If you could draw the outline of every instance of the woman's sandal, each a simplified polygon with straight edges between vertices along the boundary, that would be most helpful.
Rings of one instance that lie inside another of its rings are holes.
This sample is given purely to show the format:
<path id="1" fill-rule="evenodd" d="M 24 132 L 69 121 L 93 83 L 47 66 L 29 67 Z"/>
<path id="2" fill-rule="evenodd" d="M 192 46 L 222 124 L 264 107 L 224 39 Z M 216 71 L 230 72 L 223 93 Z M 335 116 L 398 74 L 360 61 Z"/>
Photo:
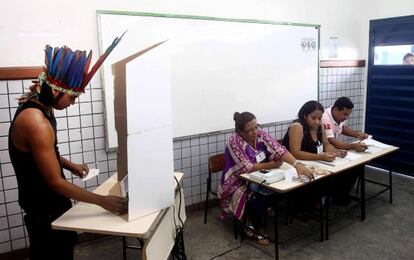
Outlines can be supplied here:
<path id="1" fill-rule="evenodd" d="M 262 246 L 266 246 L 270 245 L 270 242 L 267 237 L 261 236 L 262 235 L 258 235 L 255 237 L 257 244 L 258 244 Z"/>
<path id="2" fill-rule="evenodd" d="M 253 226 L 250 225 L 246 227 L 245 228 L 244 230 L 246 237 L 250 238 L 254 238 L 255 236 L 255 231 Z"/>

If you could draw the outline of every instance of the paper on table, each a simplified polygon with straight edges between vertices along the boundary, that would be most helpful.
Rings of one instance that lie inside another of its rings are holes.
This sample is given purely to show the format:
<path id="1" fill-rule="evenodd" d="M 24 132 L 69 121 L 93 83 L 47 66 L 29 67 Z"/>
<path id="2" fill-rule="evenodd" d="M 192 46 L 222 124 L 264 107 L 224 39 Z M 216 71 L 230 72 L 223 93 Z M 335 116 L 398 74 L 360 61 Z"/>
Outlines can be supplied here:
<path id="1" fill-rule="evenodd" d="M 315 162 L 320 163 L 332 166 L 337 166 L 345 163 L 350 161 L 352 160 L 347 158 L 335 157 L 337 158 L 333 161 L 321 161 L 319 160 Z"/>
<path id="2" fill-rule="evenodd" d="M 98 175 L 99 173 L 99 169 L 89 169 L 89 171 L 87 175 L 83 178 L 80 180 L 85 181 L 86 181 Z"/>
<path id="3" fill-rule="evenodd" d="M 350 151 L 349 152 L 348 150 L 347 155 L 345 158 L 352 161 L 353 160 L 357 159 L 363 156 L 362 154 L 356 152 Z"/>
<path id="4" fill-rule="evenodd" d="M 367 153 L 371 153 L 370 154 L 378 152 L 384 149 L 385 148 L 382 148 L 374 146 L 368 146 L 368 148 L 363 152 Z"/>
<path id="5" fill-rule="evenodd" d="M 386 148 L 391 147 L 391 146 L 380 142 L 373 139 L 366 139 L 362 141 L 360 141 L 364 144 L 368 146 L 372 146 L 383 149 Z"/>

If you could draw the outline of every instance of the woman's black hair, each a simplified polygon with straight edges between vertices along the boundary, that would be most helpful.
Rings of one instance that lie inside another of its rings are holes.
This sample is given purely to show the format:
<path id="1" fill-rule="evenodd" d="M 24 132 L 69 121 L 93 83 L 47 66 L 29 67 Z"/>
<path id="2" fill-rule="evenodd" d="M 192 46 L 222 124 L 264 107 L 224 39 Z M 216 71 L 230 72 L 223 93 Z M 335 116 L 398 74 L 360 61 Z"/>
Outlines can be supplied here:
<path id="1" fill-rule="evenodd" d="M 322 105 L 317 101 L 313 100 L 306 102 L 300 109 L 298 113 L 298 120 L 301 124 L 303 126 L 304 130 L 308 130 L 309 128 L 309 127 L 306 122 L 306 120 L 305 118 L 310 114 L 317 110 L 319 110 L 323 113 L 324 113 L 324 109 Z"/>
<path id="2" fill-rule="evenodd" d="M 235 112 L 233 118 L 235 122 L 235 128 L 236 132 L 244 131 L 245 125 L 249 122 L 255 119 L 256 119 L 255 115 L 249 112 L 245 112 L 239 113 L 240 112 Z"/>

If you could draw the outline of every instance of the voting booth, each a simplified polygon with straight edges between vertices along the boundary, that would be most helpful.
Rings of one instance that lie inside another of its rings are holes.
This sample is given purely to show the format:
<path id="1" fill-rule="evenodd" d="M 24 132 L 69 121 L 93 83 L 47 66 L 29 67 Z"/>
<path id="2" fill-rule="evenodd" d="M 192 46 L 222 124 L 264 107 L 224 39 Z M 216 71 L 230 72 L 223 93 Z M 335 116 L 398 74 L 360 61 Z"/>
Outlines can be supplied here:
<path id="1" fill-rule="evenodd" d="M 152 213 L 172 205 L 174 198 L 173 160 L 173 151 L 172 130 L 170 72 L 169 51 L 167 42 L 159 42 L 113 64 L 112 69 L 114 77 L 114 104 L 115 124 L 118 137 L 118 159 L 117 163 L 118 175 L 118 181 L 112 189 L 110 193 L 128 197 L 128 215 L 124 218 L 129 221 Z"/>

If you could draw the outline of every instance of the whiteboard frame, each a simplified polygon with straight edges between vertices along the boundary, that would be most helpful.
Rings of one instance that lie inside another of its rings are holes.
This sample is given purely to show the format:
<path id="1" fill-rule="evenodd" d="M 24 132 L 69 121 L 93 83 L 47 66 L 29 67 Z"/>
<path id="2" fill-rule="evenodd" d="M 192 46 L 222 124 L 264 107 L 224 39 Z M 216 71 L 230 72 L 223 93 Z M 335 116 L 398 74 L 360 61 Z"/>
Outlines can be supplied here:
<path id="1" fill-rule="evenodd" d="M 320 46 L 320 24 L 313 24 L 290 22 L 273 21 L 267 20 L 251 19 L 229 18 L 205 16 L 172 14 L 160 13 L 137 12 L 102 10 L 96 10 L 97 18 L 97 22 L 99 49 L 101 55 L 107 46 L 103 46 L 102 35 L 103 34 L 100 19 L 100 15 L 109 15 L 134 16 L 164 18 L 185 19 L 190 19 L 211 21 L 230 22 L 249 23 L 292 26 L 305 27 L 314 27 L 317 31 L 317 62 L 316 66 L 317 70 L 317 100 L 320 100 L 319 91 L 319 78 Z M 102 66 L 100 72 L 101 79 L 103 98 L 105 133 L 106 150 L 109 152 L 113 151 L 117 151 L 117 147 L 110 147 L 109 137 L 106 103 L 108 102 L 106 94 L 105 96 L 105 90 L 104 69 Z M 210 135 L 229 130 L 230 129 L 223 129 L 219 131 L 206 132 L 192 135 L 176 137 L 173 139 L 176 140 L 185 139 L 196 136 L 203 136 Z"/>

